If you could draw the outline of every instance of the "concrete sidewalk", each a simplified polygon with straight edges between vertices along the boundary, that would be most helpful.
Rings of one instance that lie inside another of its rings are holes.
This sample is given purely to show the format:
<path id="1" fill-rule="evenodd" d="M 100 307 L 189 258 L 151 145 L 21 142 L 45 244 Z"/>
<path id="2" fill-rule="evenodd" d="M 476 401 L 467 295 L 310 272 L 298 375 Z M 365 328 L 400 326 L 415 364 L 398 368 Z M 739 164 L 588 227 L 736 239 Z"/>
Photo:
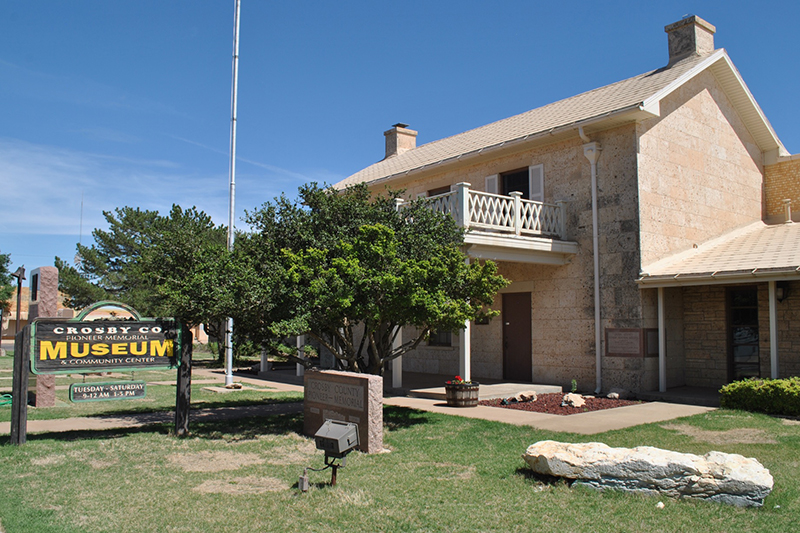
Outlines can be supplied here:
<path id="1" fill-rule="evenodd" d="M 704 413 L 714 409 L 709 407 L 658 402 L 652 402 L 599 411 L 563 416 L 484 406 L 465 408 L 449 407 L 439 399 L 419 398 L 404 396 L 389 396 L 384 398 L 384 404 L 444 414 L 495 421 L 521 426 L 529 426 L 537 429 L 590 435 L 634 426 Z M 171 423 L 174 419 L 174 412 L 133 414 L 122 416 L 97 416 L 51 420 L 28 420 L 27 433 L 61 432 L 85 430 L 102 430 L 118 428 L 132 428 L 159 423 Z M 191 410 L 190 421 L 218 420 L 302 412 L 303 406 L 302 401 L 278 404 L 272 404 Z M 303 392 L 303 386 L 262 377 L 237 374 L 234 381 L 244 384 L 256 385 L 282 392 Z M 216 384 L 215 390 L 224 385 L 224 375 L 221 370 L 193 369 L 193 383 L 202 387 Z M 0 423 L 0 434 L 10 434 L 10 422 Z M 230 390 L 229 394 L 235 394 L 236 390 Z"/>
<path id="2" fill-rule="evenodd" d="M 708 407 L 654 402 L 564 416 L 485 406 L 479 406 L 466 408 L 450 407 L 439 400 L 407 397 L 391 397 L 384 400 L 385 404 L 444 414 L 495 421 L 520 426 L 529 426 L 537 429 L 560 432 L 565 432 L 589 435 L 651 423 L 704 413 L 715 409 Z"/>

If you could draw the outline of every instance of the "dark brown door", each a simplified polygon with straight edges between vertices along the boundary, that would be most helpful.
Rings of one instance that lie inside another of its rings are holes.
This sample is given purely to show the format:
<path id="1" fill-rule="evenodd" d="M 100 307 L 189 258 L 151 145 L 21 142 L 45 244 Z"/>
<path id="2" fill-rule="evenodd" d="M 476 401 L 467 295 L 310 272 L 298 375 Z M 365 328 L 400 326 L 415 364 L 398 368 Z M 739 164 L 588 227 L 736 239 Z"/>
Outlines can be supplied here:
<path id="1" fill-rule="evenodd" d="M 507 293 L 502 295 L 503 347 L 503 379 L 518 382 L 531 382 L 532 378 L 531 299 L 531 292 L 523 293 Z"/>

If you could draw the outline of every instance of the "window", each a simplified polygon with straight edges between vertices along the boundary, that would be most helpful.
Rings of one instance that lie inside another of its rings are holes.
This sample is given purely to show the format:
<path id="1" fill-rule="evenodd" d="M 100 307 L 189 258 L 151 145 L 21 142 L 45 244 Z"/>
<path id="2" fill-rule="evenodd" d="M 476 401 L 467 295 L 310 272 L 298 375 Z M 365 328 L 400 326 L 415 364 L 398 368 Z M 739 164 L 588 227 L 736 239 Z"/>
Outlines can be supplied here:
<path id="1" fill-rule="evenodd" d="M 433 189 L 427 191 L 427 197 L 431 197 L 443 194 L 449 193 L 451 190 L 450 186 L 442 186 L 444 187 L 440 187 Z"/>
<path id="2" fill-rule="evenodd" d="M 428 346 L 452 346 L 452 333 L 449 331 L 435 330 L 430 333 L 430 336 L 428 342 Z"/>
<path id="3" fill-rule="evenodd" d="M 492 175 L 485 178 L 485 191 L 490 193 L 507 195 L 511 192 L 517 191 L 522 193 L 522 198 L 540 202 L 544 202 L 543 165 L 540 164 L 499 174 Z"/>

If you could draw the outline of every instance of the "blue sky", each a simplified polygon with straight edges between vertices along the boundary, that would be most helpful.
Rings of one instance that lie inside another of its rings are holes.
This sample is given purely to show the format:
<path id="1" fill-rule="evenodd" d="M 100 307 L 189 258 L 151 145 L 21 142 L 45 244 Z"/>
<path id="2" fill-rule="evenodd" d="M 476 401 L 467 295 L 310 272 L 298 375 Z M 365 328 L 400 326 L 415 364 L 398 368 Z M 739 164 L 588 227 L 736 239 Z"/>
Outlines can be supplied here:
<path id="1" fill-rule="evenodd" d="M 725 48 L 789 152 L 800 152 L 800 107 L 797 102 L 800 1 L 585 1 L 561 2 L 452 0 L 387 2 L 341 0 L 336 2 L 242 0 L 237 165 L 237 218 L 283 192 L 293 195 L 303 182 L 334 183 L 383 157 L 383 131 L 400 121 L 419 131 L 419 145 L 666 65 L 668 40 L 662 28 L 692 12 L 717 26 L 716 46 Z M 233 0 L 40 1 L 0 2 L 0 252 L 11 254 L 13 269 L 24 263 L 27 269 L 52 264 L 53 257 L 73 258 L 76 242 L 91 243 L 91 229 L 104 226 L 102 212 L 126 205 L 165 212 L 174 203 L 201 208 L 221 223 L 227 222 Z"/>

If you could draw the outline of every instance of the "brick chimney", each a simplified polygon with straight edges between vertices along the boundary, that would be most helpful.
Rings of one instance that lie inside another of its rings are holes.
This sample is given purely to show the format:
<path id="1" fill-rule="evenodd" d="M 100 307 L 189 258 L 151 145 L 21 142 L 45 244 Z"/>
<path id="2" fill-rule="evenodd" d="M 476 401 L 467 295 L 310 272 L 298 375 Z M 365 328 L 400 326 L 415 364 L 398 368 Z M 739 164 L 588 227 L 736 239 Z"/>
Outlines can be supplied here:
<path id="1" fill-rule="evenodd" d="M 413 130 L 407 129 L 408 124 L 397 123 L 389 130 L 384 132 L 385 138 L 385 158 L 401 154 L 416 147 L 416 139 L 418 132 Z"/>
<path id="2" fill-rule="evenodd" d="M 697 16 L 691 15 L 679 21 L 666 26 L 664 31 L 668 34 L 669 56 L 669 64 L 693 55 L 700 55 L 709 53 L 714 51 L 714 35 L 716 28 L 711 24 Z"/>

